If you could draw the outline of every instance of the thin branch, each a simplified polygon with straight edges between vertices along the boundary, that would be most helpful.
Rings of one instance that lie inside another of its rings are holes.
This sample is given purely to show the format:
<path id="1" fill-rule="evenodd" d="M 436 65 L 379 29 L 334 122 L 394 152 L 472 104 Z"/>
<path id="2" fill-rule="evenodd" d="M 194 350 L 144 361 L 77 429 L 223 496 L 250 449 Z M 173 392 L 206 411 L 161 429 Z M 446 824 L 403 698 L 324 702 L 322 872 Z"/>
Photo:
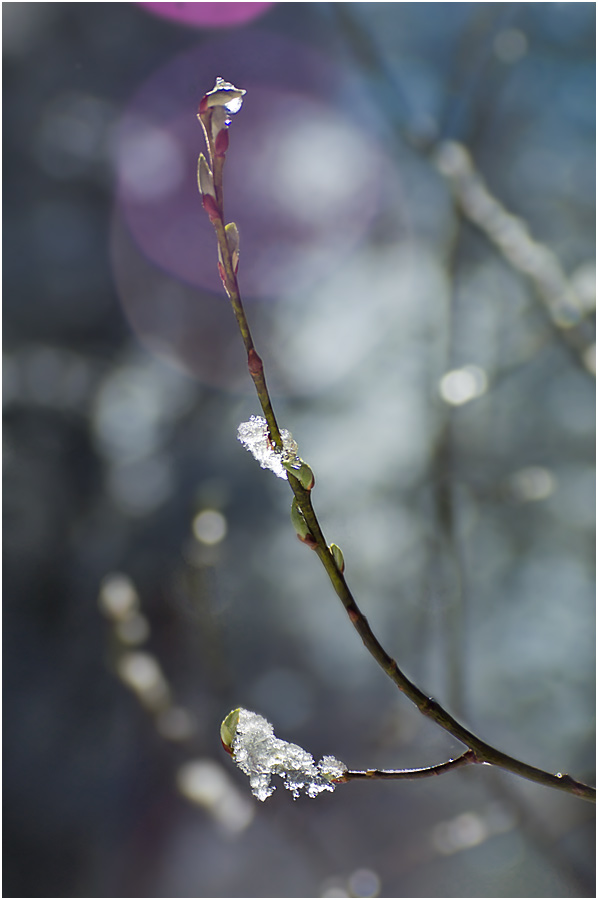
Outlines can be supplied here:
<path id="1" fill-rule="evenodd" d="M 447 772 L 477 762 L 472 750 L 468 750 L 459 757 L 437 765 L 428 767 L 413 769 L 387 770 L 371 769 L 360 771 L 349 770 L 343 773 L 342 778 L 337 779 L 335 783 L 342 783 L 357 780 L 374 780 L 378 779 L 389 780 L 393 779 L 412 780 L 445 774 Z"/>
<path id="2" fill-rule="evenodd" d="M 241 298 L 236 274 L 226 236 L 223 220 L 221 217 L 213 222 L 222 256 L 222 264 L 225 276 L 223 282 L 231 302 L 247 353 L 249 371 L 253 380 L 264 415 L 268 424 L 270 436 L 275 447 L 281 451 L 283 445 L 279 427 L 272 406 L 264 374 L 263 362 L 256 352 Z M 216 192 L 222 191 L 222 184 L 217 181 L 218 170 L 214 170 Z M 222 176 L 222 166 L 218 173 Z"/>
<path id="3" fill-rule="evenodd" d="M 473 761 L 494 765 L 537 783 L 573 794 L 595 803 L 596 789 L 560 773 L 553 774 L 526 764 L 500 751 L 483 741 L 453 718 L 436 700 L 428 696 L 406 677 L 393 658 L 384 650 L 357 604 L 335 560 L 323 533 L 312 505 L 311 494 L 289 470 L 288 481 L 310 532 L 310 540 L 306 541 L 315 551 L 326 571 L 335 591 L 366 648 L 392 681 L 422 713 L 469 748 L 469 752 L 460 757 L 460 766 Z M 211 192 L 206 186 L 207 175 L 199 185 L 204 205 L 216 232 L 221 261 L 219 268 L 224 287 L 231 301 L 248 355 L 248 365 L 268 427 L 272 443 L 276 449 L 282 449 L 282 441 L 265 380 L 262 361 L 255 350 L 242 302 L 236 274 L 237 265 L 227 237 L 222 203 L 223 193 L 222 177 L 225 151 L 229 139 L 221 140 L 221 135 L 231 122 L 220 115 L 217 121 L 220 132 L 214 135 L 214 111 L 224 108 L 232 114 L 240 108 L 230 109 L 230 98 L 242 97 L 244 92 L 218 78 L 215 88 L 201 99 L 198 117 L 205 131 L 210 161 Z M 431 768 L 445 771 L 456 766 L 456 760 Z M 359 773 L 356 778 L 375 776 Z M 430 770 L 407 770 L 424 773 Z M 393 777 L 407 777 L 398 774 Z"/>

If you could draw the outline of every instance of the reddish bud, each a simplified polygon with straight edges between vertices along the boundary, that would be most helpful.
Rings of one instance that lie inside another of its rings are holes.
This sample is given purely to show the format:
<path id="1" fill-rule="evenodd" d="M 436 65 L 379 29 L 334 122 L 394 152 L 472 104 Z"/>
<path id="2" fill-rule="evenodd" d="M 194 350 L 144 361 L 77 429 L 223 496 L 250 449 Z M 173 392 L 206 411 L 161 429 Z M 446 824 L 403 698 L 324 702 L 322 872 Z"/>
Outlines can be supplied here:
<path id="1" fill-rule="evenodd" d="M 317 548 L 317 543 L 311 534 L 308 534 L 304 537 L 298 534 L 297 536 L 300 541 L 305 544 L 309 547 L 314 550 Z"/>
<path id="2" fill-rule="evenodd" d="M 199 106 L 198 111 L 198 115 L 202 115 L 206 113 L 209 107 L 208 103 L 209 100 L 208 95 L 204 95 L 201 100 Z"/>
<path id="3" fill-rule="evenodd" d="M 203 206 L 212 222 L 217 221 L 221 219 L 221 215 L 214 197 L 210 194 L 202 194 L 202 200 Z"/>
<path id="4" fill-rule="evenodd" d="M 218 263 L 218 270 L 224 287 L 227 288 L 227 280 L 225 271 L 223 266 L 221 262 L 219 260 Z"/>
<path id="5" fill-rule="evenodd" d="M 227 128 L 223 128 L 216 136 L 214 144 L 214 152 L 216 157 L 224 157 L 229 145 L 229 134 Z"/>
<path id="6" fill-rule="evenodd" d="M 248 351 L 248 366 L 249 370 L 252 375 L 257 375 L 263 371 L 263 364 L 261 359 L 255 350 L 253 348 Z"/>
<path id="7" fill-rule="evenodd" d="M 348 782 L 349 779 L 344 775 L 338 777 L 330 779 L 330 783 L 333 784 L 342 784 Z"/>

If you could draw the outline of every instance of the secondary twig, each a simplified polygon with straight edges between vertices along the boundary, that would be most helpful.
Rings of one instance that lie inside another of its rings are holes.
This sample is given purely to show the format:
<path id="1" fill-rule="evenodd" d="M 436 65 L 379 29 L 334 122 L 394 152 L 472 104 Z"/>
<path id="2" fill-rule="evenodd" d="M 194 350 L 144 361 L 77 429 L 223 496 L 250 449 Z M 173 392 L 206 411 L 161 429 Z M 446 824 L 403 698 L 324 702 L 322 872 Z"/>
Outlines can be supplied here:
<path id="1" fill-rule="evenodd" d="M 447 772 L 477 762 L 472 750 L 468 750 L 459 757 L 437 765 L 422 768 L 412 769 L 388 770 L 370 769 L 362 771 L 349 770 L 344 772 L 342 777 L 336 780 L 339 783 L 357 780 L 395 779 L 412 780 L 443 774 Z"/>

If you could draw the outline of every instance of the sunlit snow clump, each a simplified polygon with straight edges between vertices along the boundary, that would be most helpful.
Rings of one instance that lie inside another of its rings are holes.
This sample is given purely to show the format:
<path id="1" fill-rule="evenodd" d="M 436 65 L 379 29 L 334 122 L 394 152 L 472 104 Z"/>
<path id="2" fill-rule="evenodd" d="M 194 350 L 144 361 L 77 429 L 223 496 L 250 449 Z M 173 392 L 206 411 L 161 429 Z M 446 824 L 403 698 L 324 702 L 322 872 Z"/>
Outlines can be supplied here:
<path id="1" fill-rule="evenodd" d="M 303 792 L 312 799 L 324 790 L 333 791 L 335 787 L 334 780 L 342 777 L 347 768 L 345 764 L 331 756 L 326 756 L 316 764 L 312 756 L 300 746 L 278 739 L 274 733 L 273 726 L 264 718 L 257 714 L 241 708 L 228 716 L 225 722 L 236 721 L 236 729 L 230 749 L 233 757 L 239 768 L 249 776 L 252 792 L 257 799 L 264 801 L 276 788 L 270 784 L 272 775 L 279 775 L 283 780 L 285 788 L 291 791 L 295 799 Z"/>
<path id="2" fill-rule="evenodd" d="M 291 434 L 288 430 L 282 428 L 280 433 L 283 443 L 283 451 L 277 451 L 270 442 L 266 419 L 258 416 L 251 416 L 249 421 L 238 426 L 238 439 L 245 448 L 251 452 L 262 468 L 269 469 L 282 479 L 287 479 L 287 473 L 282 463 L 293 463 L 297 458 L 298 447 Z"/>

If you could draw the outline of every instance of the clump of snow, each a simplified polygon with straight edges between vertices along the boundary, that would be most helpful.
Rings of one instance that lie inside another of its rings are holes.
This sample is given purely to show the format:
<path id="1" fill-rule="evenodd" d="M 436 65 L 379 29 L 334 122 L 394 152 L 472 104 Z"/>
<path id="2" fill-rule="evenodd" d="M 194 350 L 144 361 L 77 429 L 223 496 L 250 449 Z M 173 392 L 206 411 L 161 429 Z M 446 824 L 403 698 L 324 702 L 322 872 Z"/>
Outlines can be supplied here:
<path id="1" fill-rule="evenodd" d="M 342 777 L 347 768 L 345 764 L 331 756 L 326 756 L 316 765 L 311 755 L 298 745 L 286 742 L 276 737 L 272 726 L 265 718 L 245 709 L 240 709 L 236 732 L 232 746 L 233 758 L 242 771 L 249 776 L 252 792 L 257 799 L 263 801 L 272 794 L 276 787 L 271 784 L 272 775 L 278 775 L 283 779 L 284 787 L 291 791 L 295 799 L 303 792 L 312 799 L 324 790 L 333 791 L 335 787 L 334 780 Z"/>
<path id="2" fill-rule="evenodd" d="M 292 463 L 298 459 L 297 455 L 298 447 L 291 434 L 288 430 L 282 428 L 280 433 L 283 443 L 283 450 L 279 451 L 275 449 L 270 440 L 266 418 L 252 415 L 249 421 L 238 426 L 238 439 L 245 448 L 251 452 L 262 468 L 269 469 L 282 479 L 287 479 L 287 473 L 282 463 Z"/>

